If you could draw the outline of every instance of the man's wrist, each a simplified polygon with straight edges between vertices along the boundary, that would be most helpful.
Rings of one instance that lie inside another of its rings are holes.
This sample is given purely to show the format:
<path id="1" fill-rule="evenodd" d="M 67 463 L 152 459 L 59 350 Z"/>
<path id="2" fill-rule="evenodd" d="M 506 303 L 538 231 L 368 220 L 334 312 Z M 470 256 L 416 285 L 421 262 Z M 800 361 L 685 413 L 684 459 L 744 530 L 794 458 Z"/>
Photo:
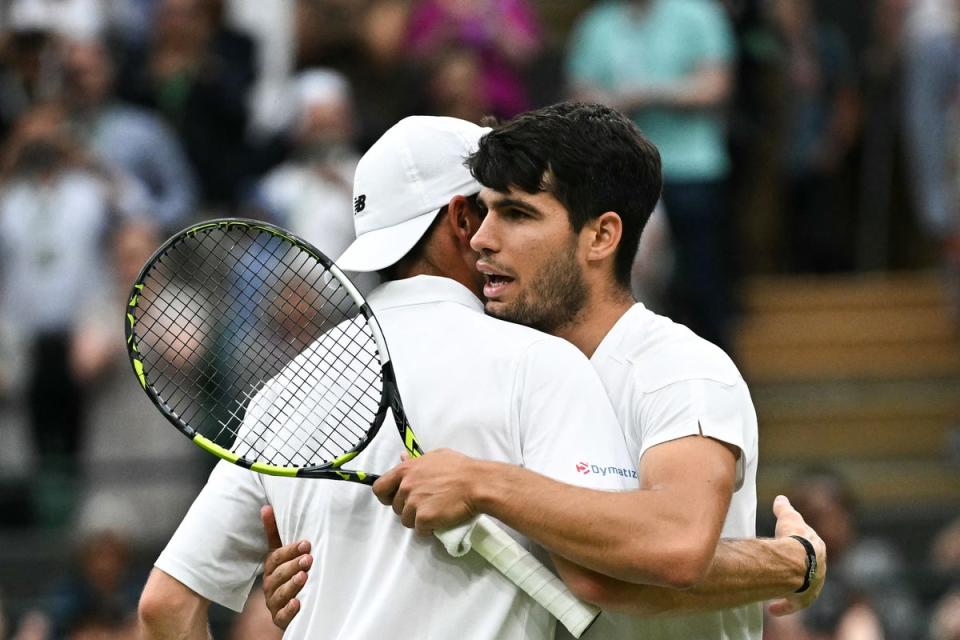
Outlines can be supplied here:
<path id="1" fill-rule="evenodd" d="M 498 504 L 504 499 L 505 492 L 509 490 L 510 483 L 508 477 L 513 465 L 483 460 L 475 460 L 473 465 L 470 469 L 469 475 L 471 484 L 470 493 L 474 506 L 478 512 L 496 517 Z"/>
<path id="2" fill-rule="evenodd" d="M 774 552 L 779 561 L 775 563 L 771 562 L 770 567 L 775 566 L 779 567 L 777 584 L 783 596 L 795 593 L 797 589 L 802 587 L 806 573 L 806 553 L 804 548 L 788 535 L 783 535 L 768 540 L 773 544 Z"/>
<path id="3" fill-rule="evenodd" d="M 817 561 L 815 549 L 810 541 L 803 537 L 798 535 L 791 535 L 790 537 L 799 543 L 804 550 L 805 558 L 803 581 L 802 585 L 794 592 L 798 594 L 806 592 L 814 581 L 816 577 L 817 565 Z"/>

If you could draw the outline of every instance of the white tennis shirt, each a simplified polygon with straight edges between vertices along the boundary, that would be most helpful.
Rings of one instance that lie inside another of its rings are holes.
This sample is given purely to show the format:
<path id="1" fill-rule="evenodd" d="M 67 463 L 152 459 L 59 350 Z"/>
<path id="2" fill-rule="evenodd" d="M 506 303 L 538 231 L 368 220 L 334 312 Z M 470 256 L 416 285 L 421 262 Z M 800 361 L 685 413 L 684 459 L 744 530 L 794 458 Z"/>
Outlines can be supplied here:
<path id="1" fill-rule="evenodd" d="M 735 446 L 741 451 L 737 466 L 737 484 L 722 531 L 722 538 L 755 538 L 758 443 L 757 418 L 747 387 L 736 367 L 722 350 L 696 335 L 686 327 L 654 313 L 638 303 L 625 313 L 604 338 L 591 358 L 591 362 L 601 378 L 622 426 L 631 458 L 636 465 L 651 447 L 686 436 L 702 434 Z M 695 615 L 646 618 L 604 613 L 583 637 L 592 639 L 729 640 L 760 640 L 762 635 L 762 605 L 756 604 Z M 557 637 L 567 637 L 562 630 Z"/>
<path id="2" fill-rule="evenodd" d="M 155 565 L 207 599 L 240 611 L 267 550 L 258 509 L 265 503 L 274 505 L 282 540 L 311 539 L 315 561 L 300 597 L 303 605 L 284 637 L 356 640 L 393 638 L 443 640 L 552 639 L 555 623 L 549 615 L 474 553 L 458 560 L 447 555 L 437 539 L 419 537 L 402 526 L 393 511 L 377 502 L 369 487 L 347 482 L 265 477 L 221 461 Z M 531 329 L 485 317 L 480 300 L 451 279 L 421 276 L 383 284 L 368 297 L 387 339 L 406 413 L 423 448 L 451 447 L 475 457 L 518 464 L 562 481 L 598 489 L 619 490 L 637 487 L 624 437 L 603 388 L 587 359 L 569 343 Z M 382 432 L 349 467 L 382 473 L 398 462 L 403 448 L 389 416 Z M 578 466 L 585 462 L 624 473 L 579 473 Z"/>

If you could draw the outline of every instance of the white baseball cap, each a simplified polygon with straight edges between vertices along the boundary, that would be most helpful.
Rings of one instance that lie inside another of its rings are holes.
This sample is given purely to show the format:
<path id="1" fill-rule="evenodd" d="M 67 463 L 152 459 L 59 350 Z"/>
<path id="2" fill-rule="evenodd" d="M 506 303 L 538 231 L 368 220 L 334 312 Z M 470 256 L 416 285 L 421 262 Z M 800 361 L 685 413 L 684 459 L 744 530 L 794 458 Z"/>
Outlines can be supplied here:
<path id="1" fill-rule="evenodd" d="M 466 121 L 449 117 L 411 116 L 400 121 L 385 133 L 359 161 L 354 178 L 354 222 L 357 238 L 335 262 L 344 270 L 362 272 L 381 270 L 397 262 L 413 248 L 430 226 L 440 209 L 456 195 L 469 196 L 478 193 L 481 187 L 464 164 L 467 157 L 477 149 L 480 138 L 490 130 Z"/>

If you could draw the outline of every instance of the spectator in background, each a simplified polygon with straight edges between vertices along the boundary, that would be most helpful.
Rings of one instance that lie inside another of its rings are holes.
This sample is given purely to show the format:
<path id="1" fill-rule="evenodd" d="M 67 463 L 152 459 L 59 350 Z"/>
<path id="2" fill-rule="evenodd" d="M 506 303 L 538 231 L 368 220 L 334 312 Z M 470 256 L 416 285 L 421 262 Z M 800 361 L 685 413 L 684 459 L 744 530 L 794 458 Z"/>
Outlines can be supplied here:
<path id="1" fill-rule="evenodd" d="M 55 37 L 46 21 L 19 16 L 11 11 L 0 36 L 0 133 L 5 135 L 13 125 L 34 103 L 52 100 L 59 90 L 59 57 Z"/>
<path id="2" fill-rule="evenodd" d="M 451 50 L 442 54 L 430 64 L 427 92 L 428 98 L 428 112 L 434 115 L 454 117 L 478 124 L 486 116 L 490 115 L 493 110 L 487 95 L 483 90 L 481 62 L 476 55 L 466 50 Z"/>
<path id="3" fill-rule="evenodd" d="M 844 240 L 849 234 L 849 216 L 845 216 L 838 200 L 838 179 L 844 161 L 858 133 L 858 100 L 851 56 L 844 34 L 835 27 L 818 20 L 812 0 L 773 0 L 770 6 L 771 19 L 781 37 L 784 48 L 783 54 L 785 134 L 783 166 L 786 221 L 784 228 L 790 270 L 796 272 L 815 272 L 834 271 L 851 267 L 851 253 Z"/>
<path id="4" fill-rule="evenodd" d="M 103 34 L 108 27 L 110 16 L 110 4 L 116 0 L 11 0 L 7 3 L 11 22 L 18 24 L 31 23 L 42 27 L 63 38 L 79 38 L 83 39 L 97 37 Z"/>
<path id="5" fill-rule="evenodd" d="M 340 69 L 350 64 L 357 52 L 357 44 L 365 19 L 373 7 L 383 3 L 376 0 L 295 0 L 294 37 L 296 45 L 296 68 L 326 67 Z M 409 4 L 409 0 L 399 0 L 390 3 L 404 8 Z"/>
<path id="6" fill-rule="evenodd" d="M 144 581 L 144 575 L 136 575 L 130 564 L 130 541 L 127 536 L 111 529 L 103 529 L 82 534 L 76 550 L 74 566 L 59 577 L 40 607 L 26 612 L 11 640 L 134 640 L 136 636 L 135 612 L 138 596 Z"/>
<path id="7" fill-rule="evenodd" d="M 251 38 L 224 26 L 222 0 L 159 0 L 151 40 L 147 51 L 130 55 L 120 94 L 160 112 L 173 126 L 179 135 L 195 171 L 205 202 L 212 205 L 233 204 L 250 177 L 252 162 L 246 141 L 249 92 L 255 78 L 255 48 Z"/>
<path id="8" fill-rule="evenodd" d="M 409 59 L 406 42 L 409 13 L 406 0 L 375 0 L 358 22 L 357 38 L 353 44 L 355 51 L 341 68 L 349 80 L 354 93 L 358 149 L 363 152 L 399 120 L 422 111 L 424 78 L 422 73 Z"/>
<path id="9" fill-rule="evenodd" d="M 132 221 L 115 228 L 109 236 L 111 267 L 107 283 L 82 303 L 70 352 L 69 367 L 86 394 L 89 424 L 81 458 L 83 465 L 83 488 L 75 521 L 79 529 L 91 530 L 124 524 L 124 531 L 136 531 L 138 544 L 158 544 L 168 539 L 193 500 L 208 470 L 207 459 L 189 442 L 177 434 L 142 392 L 131 370 L 122 328 L 118 321 L 140 269 L 162 241 L 156 227 L 143 221 Z"/>
<path id="10" fill-rule="evenodd" d="M 345 78 L 336 71 L 316 69 L 301 73 L 291 84 L 290 101 L 297 106 L 291 133 L 294 151 L 292 159 L 271 171 L 257 186 L 253 206 L 264 212 L 266 217 L 307 240 L 329 256 L 339 256 L 354 239 L 352 190 L 354 173 L 359 157 L 353 146 L 354 129 L 352 100 L 349 86 Z"/>
<path id="11" fill-rule="evenodd" d="M 194 182 L 190 168 L 178 141 L 163 121 L 151 113 L 120 102 L 113 97 L 113 65 L 105 46 L 98 40 L 70 43 L 65 56 L 64 67 L 65 74 L 64 95 L 70 120 L 77 136 L 86 142 L 105 164 L 114 166 L 141 181 L 149 198 L 149 210 L 156 224 L 166 230 L 179 229 L 192 214 L 195 203 Z"/>
<path id="12" fill-rule="evenodd" d="M 39 106 L 21 118 L 4 150 L 0 189 L 0 308 L 28 348 L 25 394 L 29 424 L 41 465 L 38 475 L 36 503 L 41 520 L 49 524 L 62 523 L 68 518 L 73 499 L 72 481 L 84 432 L 84 399 L 79 383 L 66 365 L 81 303 L 104 284 L 104 267 L 101 256 L 103 235 L 113 216 L 141 214 L 143 203 L 132 181 L 101 171 L 87 160 L 86 155 L 64 126 L 64 112 L 56 106 Z"/>
<path id="13" fill-rule="evenodd" d="M 930 630 L 930 640 L 960 640 L 960 590 L 954 590 L 942 598 L 936 606 L 931 617 Z"/>
<path id="14" fill-rule="evenodd" d="M 904 47 L 904 106 L 906 142 L 915 205 L 927 234 L 944 245 L 952 241 L 960 265 L 960 194 L 957 187 L 958 177 L 956 168 L 950 173 L 952 164 L 951 153 L 956 153 L 957 131 L 950 128 L 951 111 L 960 99 L 960 4 L 954 0 L 909 0 Z"/>
<path id="15" fill-rule="evenodd" d="M 957 517 L 943 528 L 935 538 L 931 550 L 931 564 L 934 571 L 946 577 L 951 577 L 960 581 L 960 517 Z"/>
<path id="16" fill-rule="evenodd" d="M 89 533 L 82 539 L 78 550 L 76 568 L 60 580 L 50 596 L 51 608 L 49 613 L 53 638 L 107 638 L 113 640 L 136 638 L 136 609 L 140 591 L 144 582 L 144 576 L 134 574 L 130 565 L 130 541 L 123 535 L 113 530 L 101 530 Z"/>
<path id="17" fill-rule="evenodd" d="M 472 52 L 479 66 L 480 86 L 494 116 L 509 118 L 531 107 L 523 78 L 524 69 L 541 50 L 541 33 L 536 13 L 526 0 L 419 0 L 413 4 L 410 20 L 409 44 L 415 57 L 424 60 L 431 60 L 450 50 Z"/>
<path id="18" fill-rule="evenodd" d="M 787 493 L 796 509 L 801 510 L 809 524 L 819 532 L 829 551 L 830 577 L 826 582 L 820 597 L 811 607 L 792 617 L 768 619 L 765 625 L 765 636 L 772 639 L 789 638 L 812 640 L 825 637 L 840 640 L 857 638 L 882 640 L 886 638 L 908 640 L 919 637 L 922 617 L 915 595 L 910 591 L 904 578 L 905 566 L 898 550 L 883 539 L 859 539 L 855 519 L 853 494 L 843 478 L 828 468 L 811 468 L 802 471 Z"/>
<path id="19" fill-rule="evenodd" d="M 569 47 L 567 70 L 574 94 L 581 99 L 605 102 L 631 116 L 646 136 L 657 145 L 662 156 L 664 181 L 662 196 L 675 248 L 676 261 L 671 316 L 726 350 L 730 351 L 731 299 L 728 264 L 731 260 L 728 201 L 726 182 L 730 166 L 726 150 L 724 108 L 733 88 L 734 38 L 723 8 L 711 0 L 628 0 L 602 3 L 586 13 L 576 26 Z"/>

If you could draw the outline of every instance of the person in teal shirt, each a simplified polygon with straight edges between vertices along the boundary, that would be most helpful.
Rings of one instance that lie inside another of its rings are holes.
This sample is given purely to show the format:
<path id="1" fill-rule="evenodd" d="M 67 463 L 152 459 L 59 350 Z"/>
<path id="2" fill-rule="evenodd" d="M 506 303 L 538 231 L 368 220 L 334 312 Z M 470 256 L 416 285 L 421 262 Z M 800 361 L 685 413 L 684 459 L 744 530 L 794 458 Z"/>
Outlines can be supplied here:
<path id="1" fill-rule="evenodd" d="M 732 29 L 720 3 L 713 0 L 623 0 L 601 3 L 583 15 L 573 33 L 567 60 L 567 72 L 574 94 L 581 99 L 604 102 L 631 116 L 646 136 L 656 144 L 662 155 L 664 181 L 663 200 L 672 232 L 676 256 L 671 315 L 721 347 L 729 348 L 731 306 L 727 266 L 731 253 L 726 182 L 730 167 L 726 146 L 725 107 L 732 90 L 735 44 Z"/>

